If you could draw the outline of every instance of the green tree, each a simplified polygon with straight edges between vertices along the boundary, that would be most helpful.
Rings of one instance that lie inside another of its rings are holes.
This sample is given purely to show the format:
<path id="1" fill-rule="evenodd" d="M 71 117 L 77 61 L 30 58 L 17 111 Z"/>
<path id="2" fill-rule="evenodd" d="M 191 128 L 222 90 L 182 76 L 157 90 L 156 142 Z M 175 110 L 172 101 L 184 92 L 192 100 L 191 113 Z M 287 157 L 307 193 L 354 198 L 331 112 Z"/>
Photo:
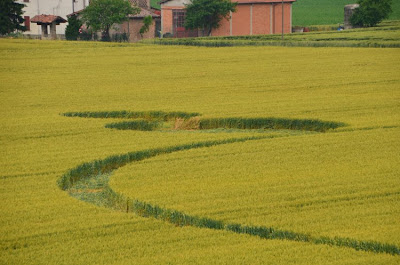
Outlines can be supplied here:
<path id="1" fill-rule="evenodd" d="M 109 32 L 113 24 L 120 24 L 128 19 L 128 15 L 132 14 L 136 14 L 140 12 L 140 9 L 132 6 L 128 0 L 92 0 L 89 5 L 82 13 L 82 21 L 90 28 L 95 31 L 102 31 L 102 40 L 106 41 L 110 41 L 110 36 Z"/>
<path id="2" fill-rule="evenodd" d="M 360 7 L 356 9 L 353 15 L 351 16 L 350 21 L 353 26 L 370 27 L 375 26 L 384 19 L 388 18 L 389 15 L 392 11 L 391 5 L 393 0 L 357 0 Z"/>
<path id="3" fill-rule="evenodd" d="M 221 19 L 229 19 L 230 12 L 235 12 L 237 3 L 233 3 L 229 0 L 192 0 L 192 2 L 185 7 L 186 11 L 185 28 L 190 29 L 202 29 L 205 36 L 206 31 L 208 36 L 211 34 L 212 29 L 217 29 L 220 25 Z"/>
<path id="4" fill-rule="evenodd" d="M 73 15 L 68 18 L 68 24 L 65 31 L 65 36 L 67 40 L 77 40 L 79 36 L 80 33 L 79 30 L 82 25 L 82 22 L 74 15 Z"/>
<path id="5" fill-rule="evenodd" d="M 24 18 L 22 17 L 24 5 L 22 4 L 17 3 L 13 0 L 0 0 L 0 35 L 3 35 L 8 34 L 16 30 L 26 31 L 24 30 L 26 30 L 25 26 L 20 25 L 24 22 Z"/>

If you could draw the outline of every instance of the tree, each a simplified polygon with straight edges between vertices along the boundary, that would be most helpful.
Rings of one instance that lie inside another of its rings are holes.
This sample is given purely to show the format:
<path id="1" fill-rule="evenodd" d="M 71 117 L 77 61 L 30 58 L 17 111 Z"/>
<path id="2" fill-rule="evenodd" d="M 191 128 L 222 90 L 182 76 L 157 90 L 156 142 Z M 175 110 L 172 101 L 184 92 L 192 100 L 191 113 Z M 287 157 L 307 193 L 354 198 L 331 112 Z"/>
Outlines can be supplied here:
<path id="1" fill-rule="evenodd" d="M 8 34 L 17 30 L 25 31 L 26 30 L 25 26 L 20 25 L 24 22 L 24 18 L 22 17 L 24 5 L 22 4 L 17 3 L 13 0 L 0 0 L 0 35 L 3 35 Z"/>
<path id="2" fill-rule="evenodd" d="M 136 7 L 132 7 L 128 0 L 92 0 L 89 5 L 82 13 L 82 21 L 90 28 L 95 31 L 102 31 L 102 40 L 106 41 L 110 41 L 110 36 L 109 32 L 113 24 L 120 24 L 128 19 L 128 14 L 136 14 L 140 12 L 140 9 Z"/>
<path id="3" fill-rule="evenodd" d="M 356 9 L 353 15 L 351 16 L 350 21 L 353 26 L 370 27 L 375 26 L 384 19 L 388 18 L 389 14 L 392 12 L 391 5 L 393 0 L 357 0 L 360 7 Z"/>
<path id="4" fill-rule="evenodd" d="M 80 33 L 79 30 L 81 28 L 82 24 L 82 22 L 78 19 L 76 15 L 73 15 L 68 18 L 68 24 L 65 30 L 65 36 L 67 40 L 77 40 L 79 36 Z"/>
<path id="5" fill-rule="evenodd" d="M 229 0 L 192 0 L 192 2 L 185 7 L 186 11 L 185 28 L 190 29 L 202 29 L 205 36 L 206 30 L 208 37 L 211 33 L 212 29 L 217 29 L 220 25 L 221 19 L 229 19 L 230 12 L 235 12 L 237 3 L 233 3 Z"/>

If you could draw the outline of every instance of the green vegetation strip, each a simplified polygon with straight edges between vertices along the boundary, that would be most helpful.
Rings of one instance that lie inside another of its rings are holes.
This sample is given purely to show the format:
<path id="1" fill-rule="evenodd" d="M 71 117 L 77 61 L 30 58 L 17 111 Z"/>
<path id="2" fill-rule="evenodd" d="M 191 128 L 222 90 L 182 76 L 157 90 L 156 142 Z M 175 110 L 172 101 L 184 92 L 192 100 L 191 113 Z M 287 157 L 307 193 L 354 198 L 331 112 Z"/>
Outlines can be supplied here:
<path id="1" fill-rule="evenodd" d="M 267 118 L 209 118 L 199 119 L 200 114 L 196 113 L 154 111 L 148 112 L 111 111 L 113 112 L 70 112 L 62 114 L 68 117 L 103 118 L 147 119 L 145 120 L 126 121 L 107 124 L 104 127 L 122 130 L 133 130 L 150 131 L 160 129 L 161 125 L 161 121 L 171 121 L 177 119 L 182 119 L 181 128 L 176 129 L 205 130 L 214 129 L 239 129 L 243 130 L 262 129 L 280 129 L 297 130 L 321 132 L 345 126 L 347 125 L 343 123 L 306 119 L 298 119 L 276 118 L 271 117 Z"/>
<path id="2" fill-rule="evenodd" d="M 151 119 L 162 120 L 166 121 L 177 118 L 187 119 L 191 117 L 199 116 L 199 113 L 175 112 L 153 111 L 134 112 L 128 111 L 109 111 L 91 112 L 88 111 L 84 112 L 67 112 L 62 114 L 63 116 L 70 117 L 96 118 L 112 118 L 135 119 L 146 119 L 153 120 Z"/>
<path id="3" fill-rule="evenodd" d="M 204 119 L 200 120 L 199 125 L 199 129 L 203 130 L 204 129 L 227 128 L 246 129 L 279 129 L 300 130 L 309 131 L 324 132 L 330 129 L 335 129 L 346 125 L 343 123 L 331 122 L 327 122 L 318 120 L 300 119 L 269 118 L 214 118 L 212 119 Z"/>
<path id="4" fill-rule="evenodd" d="M 189 215 L 179 211 L 164 208 L 137 200 L 133 200 L 113 191 L 108 184 L 109 175 L 115 170 L 131 162 L 144 160 L 158 155 L 197 148 L 209 147 L 219 145 L 263 139 L 268 137 L 257 137 L 235 138 L 225 140 L 201 142 L 156 149 L 152 149 L 111 156 L 103 160 L 96 160 L 92 162 L 85 163 L 69 171 L 59 179 L 58 184 L 61 189 L 68 191 L 73 197 L 102 206 L 129 213 L 134 213 L 143 217 L 150 217 L 168 222 L 178 226 L 191 226 L 195 227 L 229 231 L 240 234 L 246 234 L 259 237 L 265 239 L 277 239 L 328 245 L 333 246 L 353 248 L 352 249 L 378 253 L 386 253 L 394 255 L 400 255 L 400 249 L 395 245 L 381 243 L 373 241 L 361 241 L 349 238 L 343 238 L 315 237 L 308 235 L 285 230 L 276 229 L 272 227 L 256 226 L 246 226 L 235 223 L 225 223 L 221 221 L 209 218 Z"/>
<path id="5" fill-rule="evenodd" d="M 160 123 L 158 122 L 149 122 L 144 120 L 141 120 L 137 121 L 129 121 L 114 123 L 106 124 L 105 127 L 108 128 L 112 128 L 122 130 L 133 130 L 148 131 L 152 131 L 160 127 Z"/>
<path id="6" fill-rule="evenodd" d="M 385 48 L 400 48 L 400 40 L 399 36 L 400 30 L 400 21 L 383 22 L 379 26 L 371 28 L 364 28 L 341 31 L 334 31 L 314 32 L 286 34 L 283 42 L 280 34 L 260 35 L 232 36 L 187 38 L 168 38 L 148 40 L 142 42 L 162 45 L 179 45 L 192 46 L 215 47 L 248 46 L 276 46 L 299 47 L 362 47 Z"/>

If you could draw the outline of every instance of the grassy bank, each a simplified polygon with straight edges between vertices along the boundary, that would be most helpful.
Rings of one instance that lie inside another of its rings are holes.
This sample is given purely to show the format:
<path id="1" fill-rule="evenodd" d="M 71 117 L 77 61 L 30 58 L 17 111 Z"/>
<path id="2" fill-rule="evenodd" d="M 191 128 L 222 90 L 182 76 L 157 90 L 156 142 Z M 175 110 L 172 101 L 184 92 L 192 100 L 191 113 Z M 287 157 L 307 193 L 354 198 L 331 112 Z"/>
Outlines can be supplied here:
<path id="1" fill-rule="evenodd" d="M 396 48 L 400 47 L 400 21 L 393 21 L 389 22 L 384 22 L 377 27 L 371 28 L 355 29 L 343 31 L 315 32 L 286 34 L 283 42 L 280 35 L 264 35 L 242 36 L 212 37 L 193 38 L 173 39 L 158 39 L 144 41 L 147 43 L 151 43 L 163 45 L 181 45 L 194 46 L 217 47 L 246 46 L 277 46 L 300 47 L 373 47 Z"/>

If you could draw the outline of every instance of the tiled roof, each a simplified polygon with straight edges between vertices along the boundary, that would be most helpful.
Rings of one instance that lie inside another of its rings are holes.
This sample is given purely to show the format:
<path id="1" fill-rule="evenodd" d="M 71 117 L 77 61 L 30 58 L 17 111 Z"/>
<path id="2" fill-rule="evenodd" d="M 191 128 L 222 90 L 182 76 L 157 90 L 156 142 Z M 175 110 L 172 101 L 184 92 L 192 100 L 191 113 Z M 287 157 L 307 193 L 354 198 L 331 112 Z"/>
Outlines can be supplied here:
<path id="1" fill-rule="evenodd" d="M 51 15 L 47 15 L 41 14 L 43 15 L 38 15 L 34 16 L 31 20 L 31 22 L 39 24 L 50 24 L 54 22 L 58 23 L 56 24 L 63 23 L 67 22 L 68 21 L 59 16 Z"/>
<path id="2" fill-rule="evenodd" d="M 130 18 L 143 18 L 150 15 L 154 18 L 159 17 L 161 16 L 152 11 L 147 9 L 141 8 L 140 9 L 140 13 L 133 15 L 129 15 Z M 73 13 L 67 15 L 67 17 L 80 14 L 83 10 L 84 9 L 77 11 Z"/>
<path id="3" fill-rule="evenodd" d="M 147 16 L 152 16 L 153 18 L 156 17 L 160 17 L 159 15 L 150 10 L 142 8 L 140 8 L 140 13 L 133 15 L 129 15 L 130 18 L 143 18 Z"/>
<path id="4" fill-rule="evenodd" d="M 82 9 L 80 10 L 67 15 L 67 17 L 74 16 L 74 15 L 78 15 L 83 12 L 84 9 Z"/>

